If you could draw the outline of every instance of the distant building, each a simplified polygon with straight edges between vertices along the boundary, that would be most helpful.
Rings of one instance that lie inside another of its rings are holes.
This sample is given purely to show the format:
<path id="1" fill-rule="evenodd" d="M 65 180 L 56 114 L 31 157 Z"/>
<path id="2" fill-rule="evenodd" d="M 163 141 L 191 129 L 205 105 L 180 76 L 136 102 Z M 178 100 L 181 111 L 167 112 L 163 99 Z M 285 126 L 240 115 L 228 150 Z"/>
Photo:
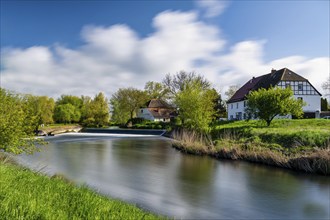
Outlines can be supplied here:
<path id="1" fill-rule="evenodd" d="M 146 103 L 146 108 L 140 108 L 139 112 L 137 116 L 137 117 L 147 119 L 145 120 L 155 121 L 170 122 L 171 116 L 172 118 L 175 114 L 175 108 L 174 108 L 164 101 L 159 99 L 152 99 Z"/>
<path id="2" fill-rule="evenodd" d="M 304 113 L 305 117 L 316 117 L 321 109 L 321 105 L 320 101 L 321 95 L 309 81 L 301 76 L 286 68 L 282 69 L 277 71 L 273 69 L 270 73 L 258 77 L 254 77 L 241 87 L 227 102 L 228 120 L 240 120 L 247 119 L 247 114 L 246 116 L 245 110 L 247 102 L 247 96 L 251 91 L 255 91 L 261 88 L 269 89 L 268 88 L 277 86 L 283 88 L 283 89 L 289 87 L 293 89 L 295 99 L 301 99 L 307 104 L 303 108 Z"/>

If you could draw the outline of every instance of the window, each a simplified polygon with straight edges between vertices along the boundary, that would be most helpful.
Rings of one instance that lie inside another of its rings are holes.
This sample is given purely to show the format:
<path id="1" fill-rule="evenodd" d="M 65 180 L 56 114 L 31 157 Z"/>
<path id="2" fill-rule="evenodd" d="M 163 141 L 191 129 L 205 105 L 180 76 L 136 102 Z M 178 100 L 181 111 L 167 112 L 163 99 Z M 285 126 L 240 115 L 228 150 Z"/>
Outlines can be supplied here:
<path id="1" fill-rule="evenodd" d="M 242 112 L 236 112 L 236 120 L 242 120 Z"/>
<path id="2" fill-rule="evenodd" d="M 303 101 L 303 97 L 299 97 L 296 99 Z"/>
<path id="3" fill-rule="evenodd" d="M 285 88 L 291 88 L 291 87 L 290 83 L 286 83 L 285 86 Z"/>
<path id="4" fill-rule="evenodd" d="M 298 91 L 303 91 L 303 85 L 304 84 L 300 83 L 298 85 Z"/>
<path id="5" fill-rule="evenodd" d="M 244 101 L 244 107 L 246 107 L 246 101 Z"/>
<path id="6" fill-rule="evenodd" d="M 143 109 L 141 109 L 141 113 L 143 113 Z"/>
<path id="7" fill-rule="evenodd" d="M 231 109 L 233 109 L 233 104 L 231 104 Z"/>
<path id="8" fill-rule="evenodd" d="M 238 104 L 237 102 L 236 107 L 238 110 L 239 103 Z"/>

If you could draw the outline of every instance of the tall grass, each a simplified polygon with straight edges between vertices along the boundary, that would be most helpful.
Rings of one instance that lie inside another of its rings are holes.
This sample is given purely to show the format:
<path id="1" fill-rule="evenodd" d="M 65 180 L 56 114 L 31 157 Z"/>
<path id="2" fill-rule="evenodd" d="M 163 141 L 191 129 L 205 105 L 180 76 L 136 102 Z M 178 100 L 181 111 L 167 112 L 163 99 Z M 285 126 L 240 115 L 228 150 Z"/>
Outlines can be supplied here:
<path id="1" fill-rule="evenodd" d="M 281 121 L 273 127 L 265 129 L 263 125 L 258 121 L 226 123 L 219 129 L 213 131 L 213 137 L 216 136 L 213 141 L 206 137 L 195 132 L 189 131 L 181 131 L 177 132 L 172 135 L 175 140 L 172 145 L 178 149 L 187 153 L 209 155 L 216 158 L 222 158 L 236 160 L 242 160 L 301 171 L 326 175 L 330 175 L 330 127 L 324 127 L 328 122 L 324 120 L 325 122 L 318 120 L 312 121 L 313 126 L 306 126 L 308 120 L 296 123 L 291 121 Z M 303 124 L 308 131 L 299 131 L 297 124 Z M 322 131 L 319 133 L 313 131 L 313 129 Z M 288 127 L 280 127 L 285 125 Z"/>
<path id="2" fill-rule="evenodd" d="M 162 217 L 149 213 L 129 204 L 102 196 L 84 186 L 77 186 L 64 180 L 62 176 L 55 176 L 51 178 L 11 164 L 0 162 L 0 213 L 1 219 L 162 219 Z"/>

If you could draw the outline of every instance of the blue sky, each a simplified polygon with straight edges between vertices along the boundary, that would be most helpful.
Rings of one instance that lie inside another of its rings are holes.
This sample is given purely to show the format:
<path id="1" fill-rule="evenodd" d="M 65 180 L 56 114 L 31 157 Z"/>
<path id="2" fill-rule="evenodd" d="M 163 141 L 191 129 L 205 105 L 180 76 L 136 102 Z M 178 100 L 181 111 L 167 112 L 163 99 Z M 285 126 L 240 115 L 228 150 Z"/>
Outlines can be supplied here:
<path id="1" fill-rule="evenodd" d="M 119 88 L 131 86 L 143 88 L 144 83 L 150 80 L 161 81 L 166 73 L 175 73 L 181 70 L 198 72 L 213 82 L 215 87 L 223 92 L 232 84 L 242 84 L 251 77 L 268 73 L 270 69 L 287 67 L 309 79 L 321 91 L 321 84 L 329 75 L 329 26 L 329 1 L 157 1 L 147 1 L 1 1 L 1 86 L 20 92 L 49 95 L 55 97 L 63 93 L 82 95 L 93 95 L 99 91 L 103 91 L 109 96 Z M 51 78 L 53 82 L 46 82 Z"/>

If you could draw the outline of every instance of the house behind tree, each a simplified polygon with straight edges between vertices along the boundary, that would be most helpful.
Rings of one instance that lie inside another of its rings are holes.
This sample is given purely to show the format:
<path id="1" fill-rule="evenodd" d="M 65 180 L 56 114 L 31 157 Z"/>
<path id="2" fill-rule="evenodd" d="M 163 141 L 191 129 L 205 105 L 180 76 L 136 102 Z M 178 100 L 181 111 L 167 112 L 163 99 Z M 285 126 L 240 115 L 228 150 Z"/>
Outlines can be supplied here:
<path id="1" fill-rule="evenodd" d="M 175 108 L 174 108 L 166 102 L 162 100 L 158 99 L 152 99 L 146 103 L 146 107 L 144 108 L 140 108 L 137 117 L 147 119 L 145 120 L 155 121 L 155 122 L 159 121 L 166 122 L 170 122 L 171 118 L 174 116 L 175 112 Z"/>
<path id="2" fill-rule="evenodd" d="M 247 105 L 247 96 L 250 92 L 255 91 L 261 88 L 269 89 L 268 88 L 277 86 L 284 89 L 290 87 L 293 91 L 295 99 L 302 99 L 306 104 L 303 108 L 305 118 L 306 117 L 316 117 L 321 109 L 321 102 L 320 104 L 321 95 L 309 81 L 303 77 L 286 68 L 278 70 L 273 70 L 269 73 L 258 77 L 254 77 L 242 86 L 227 102 L 228 120 L 240 120 L 247 119 L 247 114 L 245 113 L 245 109 Z"/>

